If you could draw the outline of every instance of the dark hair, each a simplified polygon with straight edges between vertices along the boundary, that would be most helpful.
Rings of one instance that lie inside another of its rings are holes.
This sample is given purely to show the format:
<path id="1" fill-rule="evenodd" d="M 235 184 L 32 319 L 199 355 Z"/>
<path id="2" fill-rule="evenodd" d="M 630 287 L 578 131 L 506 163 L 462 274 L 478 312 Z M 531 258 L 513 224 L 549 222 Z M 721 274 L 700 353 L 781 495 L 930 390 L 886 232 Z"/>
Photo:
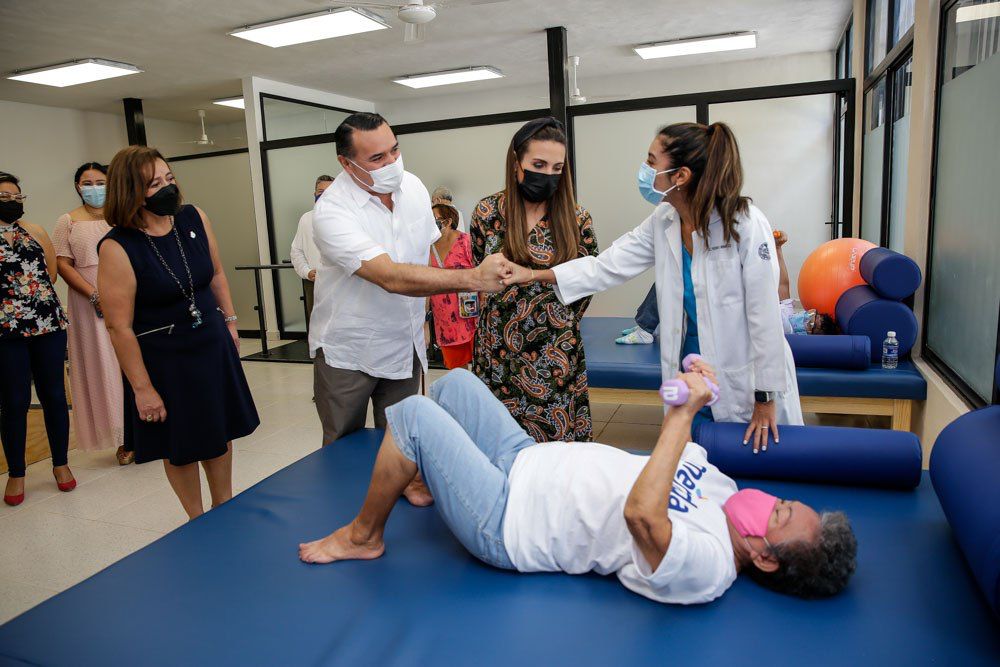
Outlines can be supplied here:
<path id="1" fill-rule="evenodd" d="M 813 333 L 823 335 L 836 335 L 841 333 L 841 329 L 832 316 L 822 313 L 817 313 L 816 318 L 816 322 Z"/>
<path id="2" fill-rule="evenodd" d="M 105 207 L 104 209 L 106 222 L 113 227 L 133 228 L 140 229 L 144 227 L 141 216 L 141 209 L 145 206 L 146 192 L 157 160 L 167 161 L 156 148 L 134 145 L 120 150 L 111 161 L 109 168 Z M 181 196 L 179 203 L 184 200 Z"/>
<path id="3" fill-rule="evenodd" d="M 5 172 L 0 171 L 0 183 L 11 183 L 17 187 L 19 192 L 21 192 L 20 181 L 17 177 L 12 174 Z"/>
<path id="4" fill-rule="evenodd" d="M 750 577 L 758 583 L 775 591 L 805 598 L 827 597 L 843 591 L 856 568 L 857 541 L 846 516 L 841 512 L 823 512 L 820 517 L 820 536 L 815 542 L 797 541 L 776 544 L 771 548 L 771 552 L 780 565 L 774 572 L 765 572 L 752 565 L 748 571 Z"/>
<path id="5" fill-rule="evenodd" d="M 508 149 L 503 207 L 502 212 L 506 220 L 503 248 L 504 255 L 513 262 L 529 267 L 547 268 L 577 258 L 580 253 L 581 237 L 568 154 L 557 189 L 547 204 L 547 214 L 553 235 L 555 251 L 547 265 L 540 264 L 538 258 L 531 254 L 528 247 L 529 232 L 526 221 L 524 199 L 518 186 L 517 167 L 533 141 L 554 141 L 567 147 L 567 139 L 560 123 L 553 118 L 530 121 L 515 134 Z"/>
<path id="6" fill-rule="evenodd" d="M 742 196 L 743 175 L 738 146 L 731 128 L 723 123 L 714 123 L 708 126 L 698 123 L 687 122 L 669 125 L 661 129 L 658 134 L 663 150 L 670 156 L 670 168 L 687 167 L 692 172 L 691 191 L 688 197 L 694 218 L 694 226 L 703 236 L 708 247 L 708 227 L 713 209 L 717 210 L 722 220 L 724 241 L 728 243 L 732 239 L 739 241 L 736 218 L 736 214 L 747 214 L 750 198 Z"/>
<path id="7" fill-rule="evenodd" d="M 355 130 L 366 131 L 371 131 L 376 129 L 387 122 L 380 114 L 371 112 L 357 112 L 344 119 L 334 132 L 334 137 L 337 155 L 353 158 L 353 134 Z"/>
<path id="8" fill-rule="evenodd" d="M 318 186 L 321 182 L 331 182 L 335 179 L 327 174 L 323 174 L 316 179 L 314 187 Z"/>
<path id="9" fill-rule="evenodd" d="M 439 204 L 432 206 L 432 210 L 440 215 L 441 218 L 447 219 L 450 224 L 452 229 L 457 229 L 459 221 L 458 211 L 452 205 Z"/>
<path id="10" fill-rule="evenodd" d="M 76 170 L 74 178 L 74 185 L 78 184 L 83 173 L 89 170 L 96 170 L 107 176 L 108 170 L 107 166 L 101 164 L 96 162 L 89 162 L 82 165 Z M 82 194 L 78 191 L 77 192 L 82 202 L 83 200 Z"/>

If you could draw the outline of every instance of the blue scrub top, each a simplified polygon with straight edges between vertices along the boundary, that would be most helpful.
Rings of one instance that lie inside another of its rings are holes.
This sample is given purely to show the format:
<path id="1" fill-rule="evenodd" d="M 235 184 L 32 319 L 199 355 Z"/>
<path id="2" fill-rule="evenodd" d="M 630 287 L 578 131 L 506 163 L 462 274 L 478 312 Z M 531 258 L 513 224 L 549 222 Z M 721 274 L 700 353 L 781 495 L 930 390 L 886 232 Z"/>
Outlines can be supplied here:
<path id="1" fill-rule="evenodd" d="M 687 324 L 681 352 L 681 359 L 692 353 L 699 354 L 700 350 L 698 335 L 697 315 L 691 268 L 692 258 L 686 247 L 683 247 L 682 262 L 684 291 L 683 296 L 683 303 Z M 701 422 L 714 421 L 710 408 L 706 406 L 699 411 L 694 418 L 692 428 L 696 428 Z"/>

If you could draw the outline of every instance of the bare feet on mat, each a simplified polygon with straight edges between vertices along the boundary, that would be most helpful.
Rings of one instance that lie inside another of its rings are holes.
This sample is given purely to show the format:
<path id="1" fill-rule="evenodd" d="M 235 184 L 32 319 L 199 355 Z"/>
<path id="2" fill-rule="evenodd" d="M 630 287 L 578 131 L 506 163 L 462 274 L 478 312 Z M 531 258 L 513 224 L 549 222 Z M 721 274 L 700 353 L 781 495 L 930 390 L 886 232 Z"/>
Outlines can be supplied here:
<path id="1" fill-rule="evenodd" d="M 419 471 L 414 478 L 403 491 L 404 497 L 413 505 L 419 507 L 425 507 L 433 504 L 434 500 L 429 489 L 423 480 Z"/>
<path id="2" fill-rule="evenodd" d="M 299 545 L 299 559 L 306 563 L 321 564 L 344 560 L 367 560 L 379 558 L 384 552 L 384 542 L 380 539 L 359 543 L 351 539 L 353 523 L 342 527 L 323 539 Z"/>

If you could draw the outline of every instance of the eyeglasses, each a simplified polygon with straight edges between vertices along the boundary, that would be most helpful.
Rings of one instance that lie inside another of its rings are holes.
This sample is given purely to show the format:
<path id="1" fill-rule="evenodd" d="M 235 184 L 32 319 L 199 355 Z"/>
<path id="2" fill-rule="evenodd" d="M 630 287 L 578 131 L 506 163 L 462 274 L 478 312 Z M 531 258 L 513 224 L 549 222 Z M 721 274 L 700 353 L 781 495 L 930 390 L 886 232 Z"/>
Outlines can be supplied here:
<path id="1" fill-rule="evenodd" d="M 0 202 L 7 202 L 14 201 L 20 203 L 24 202 L 29 196 L 22 194 L 16 194 L 4 192 L 0 192 Z"/>

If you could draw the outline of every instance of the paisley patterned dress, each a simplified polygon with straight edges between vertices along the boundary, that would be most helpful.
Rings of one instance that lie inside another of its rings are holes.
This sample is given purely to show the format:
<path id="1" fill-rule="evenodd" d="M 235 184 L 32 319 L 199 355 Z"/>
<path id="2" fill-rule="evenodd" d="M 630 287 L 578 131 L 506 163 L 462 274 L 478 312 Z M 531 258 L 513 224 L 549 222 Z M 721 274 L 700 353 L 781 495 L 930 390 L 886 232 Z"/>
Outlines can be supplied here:
<path id="1" fill-rule="evenodd" d="M 473 371 L 504 404 L 521 426 L 538 442 L 592 440 L 592 427 L 584 351 L 579 322 L 590 302 L 589 297 L 566 307 L 560 303 L 551 285 L 534 283 L 527 285 L 513 285 L 496 294 L 483 295 L 474 349 Z M 470 226 L 474 260 L 479 265 L 487 255 L 503 251 L 506 227 L 503 192 L 482 199 L 475 210 Z M 546 218 L 530 232 L 528 242 L 534 269 L 550 268 L 555 252 L 553 233 Z M 577 206 L 577 219 L 581 233 L 579 256 L 598 255 L 598 250 L 590 213 Z"/>

